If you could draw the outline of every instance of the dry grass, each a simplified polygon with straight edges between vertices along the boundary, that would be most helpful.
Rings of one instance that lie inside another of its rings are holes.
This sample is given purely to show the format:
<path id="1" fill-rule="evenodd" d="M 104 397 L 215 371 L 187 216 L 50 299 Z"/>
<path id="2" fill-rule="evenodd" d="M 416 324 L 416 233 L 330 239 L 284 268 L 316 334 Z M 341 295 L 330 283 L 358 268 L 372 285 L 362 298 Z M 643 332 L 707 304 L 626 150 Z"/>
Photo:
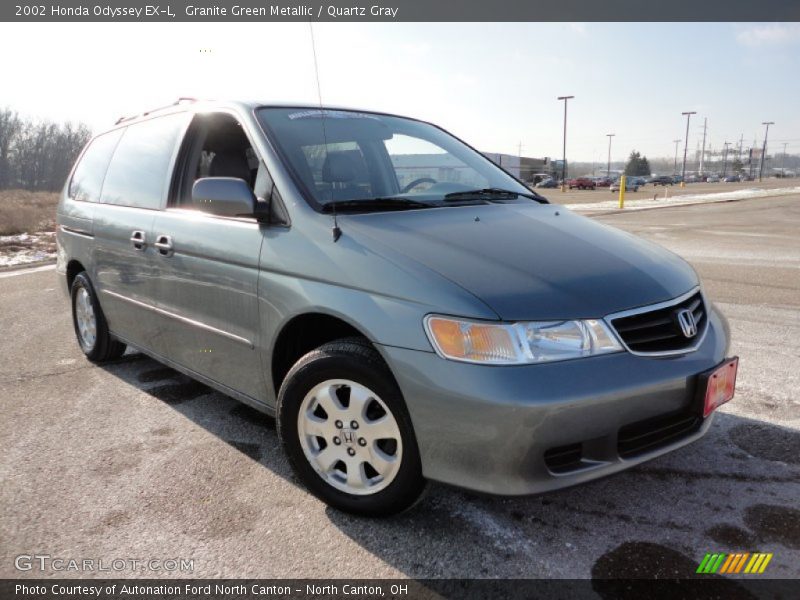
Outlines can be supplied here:
<path id="1" fill-rule="evenodd" d="M 0 190 L 0 236 L 53 231 L 55 226 L 55 217 L 59 194 L 54 192 L 31 192 L 23 190 Z"/>

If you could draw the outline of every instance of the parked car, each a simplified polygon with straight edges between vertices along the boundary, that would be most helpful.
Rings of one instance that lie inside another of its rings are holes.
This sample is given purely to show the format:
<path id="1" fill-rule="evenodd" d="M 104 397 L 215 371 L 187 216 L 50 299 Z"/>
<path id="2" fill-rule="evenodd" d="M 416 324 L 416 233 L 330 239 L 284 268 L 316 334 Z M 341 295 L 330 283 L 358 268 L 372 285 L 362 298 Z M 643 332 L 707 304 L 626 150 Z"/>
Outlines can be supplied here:
<path id="1" fill-rule="evenodd" d="M 729 175 L 725 177 L 723 181 L 726 182 L 739 182 L 740 180 L 739 176 L 735 175 Z"/>
<path id="2" fill-rule="evenodd" d="M 530 181 L 534 186 L 541 182 L 552 178 L 551 174 L 545 173 L 536 173 L 531 176 Z"/>
<path id="3" fill-rule="evenodd" d="M 666 187 L 667 185 L 671 186 L 675 183 L 671 176 L 661 175 L 663 176 L 656 176 L 651 179 L 651 183 L 655 186 L 661 185 Z"/>
<path id="4" fill-rule="evenodd" d="M 625 189 L 627 191 L 638 191 L 640 184 L 636 178 L 630 179 L 626 178 Z M 609 187 L 611 192 L 620 192 L 620 180 L 618 179 L 612 183 Z"/>
<path id="5" fill-rule="evenodd" d="M 569 189 L 577 188 L 582 190 L 585 189 L 590 189 L 594 190 L 596 187 L 596 183 L 593 179 L 586 177 L 580 177 L 567 180 L 567 185 Z"/>
<path id="6" fill-rule="evenodd" d="M 672 178 L 673 184 L 679 184 L 683 181 L 683 177 L 680 175 L 673 175 Z"/>
<path id="7" fill-rule="evenodd" d="M 610 178 L 606 177 L 597 177 L 599 178 L 595 178 L 595 183 L 597 187 L 609 187 L 613 181 Z"/>
<path id="8" fill-rule="evenodd" d="M 336 108 L 220 101 L 181 103 L 121 121 L 89 142 L 70 175 L 57 207 L 57 273 L 70 301 L 77 343 L 88 360 L 100 363 L 119 358 L 129 346 L 276 419 L 278 436 L 299 482 L 335 508 L 365 515 L 390 515 L 414 505 L 430 479 L 490 494 L 519 495 L 543 492 L 613 474 L 696 440 L 709 430 L 714 409 L 732 397 L 737 361 L 728 357 L 729 332 L 725 320 L 705 295 L 694 269 L 674 254 L 654 244 L 549 203 L 473 149 L 433 124 L 397 116 Z M 443 165 L 460 164 L 457 182 L 446 179 L 451 170 L 432 164 L 409 175 L 395 138 L 436 146 Z"/>
<path id="9" fill-rule="evenodd" d="M 709 175 L 705 180 L 706 182 L 711 183 L 715 183 L 720 182 L 720 177 L 716 175 Z"/>
<path id="10" fill-rule="evenodd" d="M 541 181 L 534 186 L 537 188 L 556 188 L 560 186 L 557 180 L 553 178 L 549 178 L 551 179 L 546 179 Z"/>

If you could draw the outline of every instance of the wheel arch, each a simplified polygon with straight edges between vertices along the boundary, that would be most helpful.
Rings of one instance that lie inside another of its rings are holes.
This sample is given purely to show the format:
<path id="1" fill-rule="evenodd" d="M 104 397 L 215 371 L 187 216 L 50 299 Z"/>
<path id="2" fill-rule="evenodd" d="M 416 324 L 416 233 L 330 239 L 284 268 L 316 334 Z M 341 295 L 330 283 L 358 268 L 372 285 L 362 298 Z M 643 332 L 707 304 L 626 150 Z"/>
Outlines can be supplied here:
<path id="1" fill-rule="evenodd" d="M 270 369 L 271 369 L 272 383 L 276 397 L 286 375 L 294 364 L 304 355 L 310 351 L 328 342 L 349 337 L 360 337 L 372 344 L 370 337 L 363 332 L 359 327 L 341 317 L 322 312 L 306 312 L 292 317 L 280 329 L 272 349 Z"/>
<path id="2" fill-rule="evenodd" d="M 66 277 L 67 291 L 69 292 L 71 289 L 76 276 L 80 273 L 86 271 L 86 269 L 81 262 L 76 259 L 73 259 L 68 262 L 66 269 Z"/>

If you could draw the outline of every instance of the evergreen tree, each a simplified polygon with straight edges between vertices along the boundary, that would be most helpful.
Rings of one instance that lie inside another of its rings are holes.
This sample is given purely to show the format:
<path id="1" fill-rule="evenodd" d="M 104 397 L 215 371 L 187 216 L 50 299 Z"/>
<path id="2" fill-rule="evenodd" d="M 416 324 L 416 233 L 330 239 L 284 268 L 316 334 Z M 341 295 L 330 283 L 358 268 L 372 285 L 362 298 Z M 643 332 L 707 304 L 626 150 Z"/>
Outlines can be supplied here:
<path id="1" fill-rule="evenodd" d="M 651 174 L 651 168 L 648 159 L 636 151 L 631 151 L 628 162 L 625 167 L 625 175 L 632 176 L 646 176 Z"/>

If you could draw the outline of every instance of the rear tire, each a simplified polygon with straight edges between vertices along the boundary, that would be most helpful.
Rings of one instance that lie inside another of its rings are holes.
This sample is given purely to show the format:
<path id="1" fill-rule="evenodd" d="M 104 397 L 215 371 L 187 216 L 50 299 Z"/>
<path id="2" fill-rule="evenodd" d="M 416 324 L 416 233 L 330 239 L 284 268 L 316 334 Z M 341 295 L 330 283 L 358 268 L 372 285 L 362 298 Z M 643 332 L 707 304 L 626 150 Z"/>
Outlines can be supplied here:
<path id="1" fill-rule="evenodd" d="M 80 348 L 90 361 L 98 363 L 119 358 L 125 353 L 126 346 L 112 337 L 109 332 L 106 320 L 91 282 L 86 272 L 81 272 L 75 278 L 71 287 L 71 298 L 73 325 Z"/>
<path id="2" fill-rule="evenodd" d="M 387 516 L 407 510 L 421 498 L 426 484 L 422 474 L 420 457 L 410 418 L 400 391 L 391 373 L 376 350 L 363 338 L 348 338 L 325 344 L 303 356 L 291 369 L 281 385 L 277 406 L 277 424 L 278 434 L 296 475 L 314 495 L 333 507 L 346 512 L 367 516 Z"/>

